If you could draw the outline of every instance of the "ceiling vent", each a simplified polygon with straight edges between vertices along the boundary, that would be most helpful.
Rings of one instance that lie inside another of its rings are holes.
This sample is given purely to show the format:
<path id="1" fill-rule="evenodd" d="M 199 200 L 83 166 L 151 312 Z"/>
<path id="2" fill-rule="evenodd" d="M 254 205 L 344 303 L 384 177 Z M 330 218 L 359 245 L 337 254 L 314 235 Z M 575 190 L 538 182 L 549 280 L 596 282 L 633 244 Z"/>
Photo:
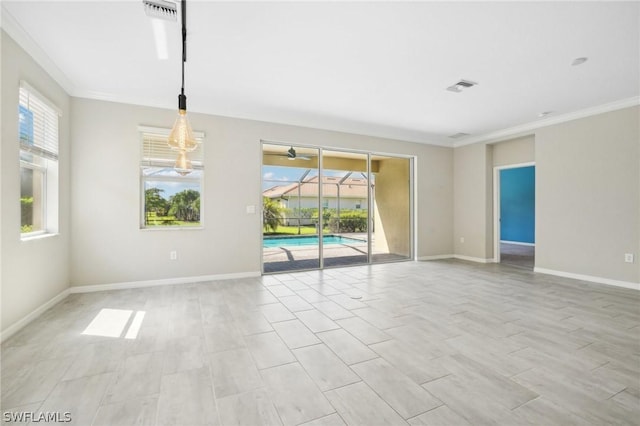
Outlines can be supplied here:
<path id="1" fill-rule="evenodd" d="M 143 0 L 145 11 L 148 17 L 164 19 L 171 21 L 177 21 L 177 10 L 176 3 L 171 2 L 162 0 Z"/>
<path id="2" fill-rule="evenodd" d="M 472 81 L 461 79 L 461 80 L 454 84 L 454 85 L 447 87 L 447 89 L 446 90 L 458 93 L 462 91 L 462 89 L 469 88 L 474 86 L 478 84 L 478 83 Z"/>
<path id="3" fill-rule="evenodd" d="M 458 132 L 460 133 L 453 134 L 447 137 L 454 139 L 463 138 L 461 137 L 469 136 L 469 134 L 468 133 Z"/>

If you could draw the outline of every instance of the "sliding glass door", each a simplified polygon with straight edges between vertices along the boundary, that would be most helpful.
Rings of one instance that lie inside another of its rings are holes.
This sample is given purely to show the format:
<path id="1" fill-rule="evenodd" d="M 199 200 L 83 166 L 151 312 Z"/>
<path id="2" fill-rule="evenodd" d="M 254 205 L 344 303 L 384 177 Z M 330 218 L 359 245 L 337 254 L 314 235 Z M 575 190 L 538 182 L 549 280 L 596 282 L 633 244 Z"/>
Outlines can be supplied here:
<path id="1" fill-rule="evenodd" d="M 314 148 L 296 147 L 264 143 L 263 148 L 262 175 L 263 215 L 263 272 L 268 273 L 321 268 L 319 236 L 322 228 L 319 216 L 320 199 L 319 168 L 319 149 Z"/>
<path id="2" fill-rule="evenodd" d="M 413 259 L 412 158 L 263 142 L 262 146 L 263 244 L 263 272 L 268 273 Z"/>
<path id="3" fill-rule="evenodd" d="M 323 149 L 322 154 L 322 215 L 323 223 L 328 232 L 327 236 L 323 239 L 322 252 L 323 266 L 328 267 L 361 264 L 369 263 L 369 185 L 368 154 L 347 152 Z"/>

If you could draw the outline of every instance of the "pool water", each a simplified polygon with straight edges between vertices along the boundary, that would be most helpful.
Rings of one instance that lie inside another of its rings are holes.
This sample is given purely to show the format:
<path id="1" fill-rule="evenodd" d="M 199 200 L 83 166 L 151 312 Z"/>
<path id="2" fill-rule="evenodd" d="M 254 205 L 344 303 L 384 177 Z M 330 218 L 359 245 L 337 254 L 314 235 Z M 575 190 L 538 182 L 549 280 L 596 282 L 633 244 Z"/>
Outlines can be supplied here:
<path id="1" fill-rule="evenodd" d="M 284 246 L 288 247 L 295 246 L 307 246 L 318 245 L 319 241 L 318 236 L 297 236 L 293 237 L 264 237 L 263 242 L 263 247 L 267 248 Z M 323 235 L 323 245 L 338 244 L 353 244 L 364 243 L 367 241 L 358 239 L 332 235 Z"/>

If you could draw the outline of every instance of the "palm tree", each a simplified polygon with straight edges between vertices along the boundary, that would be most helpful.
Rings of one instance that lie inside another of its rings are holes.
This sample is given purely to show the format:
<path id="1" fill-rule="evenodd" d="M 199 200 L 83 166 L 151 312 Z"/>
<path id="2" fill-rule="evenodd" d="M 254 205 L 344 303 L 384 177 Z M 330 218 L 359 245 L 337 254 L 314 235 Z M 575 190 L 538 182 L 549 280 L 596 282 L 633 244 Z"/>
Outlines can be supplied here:
<path id="1" fill-rule="evenodd" d="M 282 219 L 281 215 L 282 207 L 278 203 L 271 199 L 267 197 L 263 197 L 263 225 L 266 231 L 276 232 L 278 226 L 282 224 Z"/>

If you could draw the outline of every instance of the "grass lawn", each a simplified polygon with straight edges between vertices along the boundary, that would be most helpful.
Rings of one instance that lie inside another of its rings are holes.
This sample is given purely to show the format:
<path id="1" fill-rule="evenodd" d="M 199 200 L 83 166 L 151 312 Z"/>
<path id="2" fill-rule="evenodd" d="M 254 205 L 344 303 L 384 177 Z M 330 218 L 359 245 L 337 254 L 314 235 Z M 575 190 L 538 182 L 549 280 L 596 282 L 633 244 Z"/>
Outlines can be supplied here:
<path id="1" fill-rule="evenodd" d="M 193 226 L 195 227 L 200 226 L 200 221 L 191 221 L 191 222 L 176 220 L 174 216 L 151 216 L 147 218 L 146 226 L 149 227 L 179 226 Z"/>

